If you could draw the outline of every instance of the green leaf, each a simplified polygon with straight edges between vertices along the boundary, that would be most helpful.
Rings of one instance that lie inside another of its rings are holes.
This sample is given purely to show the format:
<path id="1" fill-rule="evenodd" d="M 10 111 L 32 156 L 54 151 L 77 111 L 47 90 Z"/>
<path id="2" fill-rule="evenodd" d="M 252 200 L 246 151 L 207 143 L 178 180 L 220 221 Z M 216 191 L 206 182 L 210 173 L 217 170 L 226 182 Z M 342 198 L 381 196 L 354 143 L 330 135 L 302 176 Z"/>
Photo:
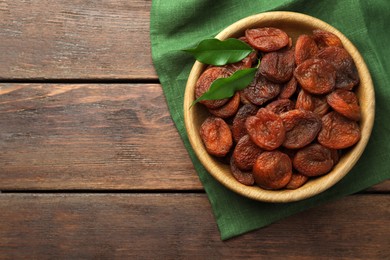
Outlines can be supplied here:
<path id="1" fill-rule="evenodd" d="M 206 92 L 192 103 L 191 107 L 200 101 L 205 100 L 216 100 L 220 99 L 229 98 L 233 96 L 235 92 L 243 89 L 249 85 L 253 80 L 255 76 L 258 68 L 253 68 L 245 69 L 236 71 L 234 74 L 227 78 L 220 78 L 215 80 L 211 85 L 208 91 Z"/>
<path id="2" fill-rule="evenodd" d="M 186 52 L 190 53 L 199 61 L 206 64 L 214 65 L 219 66 L 240 61 L 250 54 L 253 50 L 251 47 L 242 41 L 232 38 L 222 41 L 218 39 L 212 38 L 214 39 L 207 39 L 200 42 L 196 48 L 184 50 Z"/>

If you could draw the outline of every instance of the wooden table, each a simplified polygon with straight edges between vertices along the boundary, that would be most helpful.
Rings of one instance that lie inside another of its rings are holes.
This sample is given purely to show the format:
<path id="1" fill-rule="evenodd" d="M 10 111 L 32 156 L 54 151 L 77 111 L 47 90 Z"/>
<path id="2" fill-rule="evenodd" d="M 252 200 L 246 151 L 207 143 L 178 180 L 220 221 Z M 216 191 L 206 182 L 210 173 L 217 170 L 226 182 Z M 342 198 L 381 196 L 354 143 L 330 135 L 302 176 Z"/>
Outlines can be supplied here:
<path id="1" fill-rule="evenodd" d="M 199 259 L 276 257 L 280 258 L 331 259 L 335 258 L 390 259 L 390 243 L 390 182 L 386 181 L 364 191 L 287 218 L 263 229 L 223 242 L 221 241 L 209 202 L 170 116 L 157 75 L 152 64 L 149 37 L 150 0 L 64 1 L 22 1 L 0 0 L 0 259 L 57 259 L 112 259 L 151 258 L 174 259 L 195 257 Z"/>

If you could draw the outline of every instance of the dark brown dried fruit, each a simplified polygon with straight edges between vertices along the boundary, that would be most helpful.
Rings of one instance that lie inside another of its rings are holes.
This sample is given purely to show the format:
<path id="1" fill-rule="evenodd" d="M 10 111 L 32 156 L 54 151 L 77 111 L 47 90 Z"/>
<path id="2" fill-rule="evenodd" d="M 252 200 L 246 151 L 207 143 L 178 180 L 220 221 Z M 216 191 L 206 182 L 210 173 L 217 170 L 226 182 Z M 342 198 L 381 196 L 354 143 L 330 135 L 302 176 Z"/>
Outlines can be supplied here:
<path id="1" fill-rule="evenodd" d="M 302 63 L 295 69 L 294 74 L 295 77 L 298 81 L 303 89 L 313 94 L 326 94 L 332 91 L 335 87 L 336 73 L 335 68 L 328 61 L 321 59 L 308 59 Z"/>
<path id="2" fill-rule="evenodd" d="M 333 161 L 334 166 L 335 165 L 339 162 L 340 156 L 340 150 L 333 149 L 329 149 L 331 152 L 331 157 Z"/>
<path id="3" fill-rule="evenodd" d="M 287 155 L 281 152 L 276 150 L 277 151 L 264 152 L 257 158 L 253 167 L 253 174 L 256 184 L 263 188 L 268 189 L 280 189 L 286 186 L 290 180 L 292 175 L 292 165 L 291 161 Z"/>
<path id="4" fill-rule="evenodd" d="M 211 85 L 216 79 L 229 77 L 230 73 L 229 72 L 226 68 L 220 67 L 215 67 L 211 66 L 205 70 L 199 78 L 196 83 L 195 90 L 195 97 L 196 99 L 203 95 L 204 93 L 208 91 Z M 213 109 L 220 107 L 226 103 L 227 103 L 228 99 L 223 99 L 219 100 L 203 100 L 199 102 L 201 103 L 207 107 Z"/>
<path id="5" fill-rule="evenodd" d="M 352 90 L 354 86 L 356 86 L 359 82 L 359 77 L 357 69 L 355 64 L 352 58 L 348 52 L 344 48 L 334 47 L 323 48 L 317 55 L 317 58 L 324 59 L 333 65 L 336 70 L 336 80 L 335 87 L 341 89 Z"/>
<path id="6" fill-rule="evenodd" d="M 210 113 L 217 117 L 223 118 L 227 118 L 235 115 L 239 107 L 240 103 L 240 96 L 239 92 L 236 92 L 234 96 L 224 105 L 221 107 L 214 109 L 208 109 Z"/>
<path id="7" fill-rule="evenodd" d="M 253 64 L 257 59 L 257 53 L 254 51 L 251 53 L 246 57 L 242 60 L 238 62 L 226 65 L 224 67 L 232 74 L 238 70 L 251 68 Z"/>
<path id="8" fill-rule="evenodd" d="M 269 103 L 266 107 L 267 109 L 277 114 L 281 114 L 290 110 L 293 110 L 295 106 L 294 102 L 289 99 L 279 99 Z"/>
<path id="9" fill-rule="evenodd" d="M 236 166 L 242 170 L 252 170 L 253 166 L 254 163 L 257 157 L 262 153 L 262 149 L 252 142 L 249 136 L 250 135 L 244 135 L 239 141 L 235 147 L 233 154 Z"/>
<path id="10" fill-rule="evenodd" d="M 261 108 L 255 116 L 248 117 L 245 123 L 246 128 L 249 135 L 252 141 L 257 145 L 262 148 L 266 150 L 272 150 L 278 148 L 283 142 L 285 138 L 285 128 L 282 120 L 280 116 L 265 108 Z"/>
<path id="11" fill-rule="evenodd" d="M 206 119 L 203 123 L 200 128 L 200 135 L 207 151 L 210 154 L 218 157 L 222 157 L 226 155 L 229 151 L 233 145 L 233 141 L 231 131 L 229 127 L 223 119 L 216 117 L 211 116 Z"/>
<path id="12" fill-rule="evenodd" d="M 293 173 L 289 182 L 286 186 L 285 188 L 288 189 L 296 189 L 302 186 L 307 182 L 308 178 L 307 176 L 297 173 Z"/>
<path id="13" fill-rule="evenodd" d="M 318 49 L 317 45 L 311 36 L 303 34 L 298 37 L 295 48 L 295 61 L 297 65 L 301 64 L 303 62 L 308 59 L 314 58 L 318 51 Z"/>
<path id="14" fill-rule="evenodd" d="M 261 60 L 260 67 L 259 69 L 261 74 L 269 80 L 276 83 L 283 83 L 289 81 L 292 77 L 295 65 L 294 54 L 294 50 L 289 50 L 285 51 L 281 51 L 266 53 Z"/>
<path id="15" fill-rule="evenodd" d="M 279 29 L 270 27 L 263 27 L 265 28 L 248 29 L 245 31 L 245 35 L 248 42 L 253 48 L 260 50 L 264 52 L 269 52 L 278 50 L 286 46 L 289 42 L 289 36 L 283 31 Z"/>
<path id="16" fill-rule="evenodd" d="M 247 134 L 247 131 L 245 126 L 245 122 L 248 117 L 256 115 L 258 108 L 255 106 L 251 104 L 245 104 L 240 108 L 234 118 L 232 127 L 232 131 L 233 137 L 235 142 L 238 142 L 243 136 Z"/>
<path id="17" fill-rule="evenodd" d="M 320 49 L 331 46 L 343 47 L 343 45 L 340 39 L 334 34 L 324 30 L 316 29 L 318 30 L 313 30 L 313 38 L 317 45 Z"/>
<path id="18" fill-rule="evenodd" d="M 298 109 L 309 111 L 313 111 L 314 109 L 314 103 L 312 95 L 308 93 L 304 90 L 302 89 L 298 94 L 295 106 Z"/>
<path id="19" fill-rule="evenodd" d="M 355 121 L 359 121 L 361 116 L 360 109 L 357 96 L 353 92 L 345 90 L 340 89 L 330 93 L 327 97 L 327 101 L 330 106 L 336 111 L 346 117 L 350 119 Z"/>
<path id="20" fill-rule="evenodd" d="M 287 99 L 292 97 L 290 96 L 293 96 L 297 89 L 297 81 L 294 76 L 293 76 L 282 88 L 280 92 L 279 97 L 281 99 Z"/>
<path id="21" fill-rule="evenodd" d="M 253 104 L 257 105 L 261 105 L 270 100 L 276 97 L 280 92 L 280 85 L 269 81 L 263 76 L 259 73 L 258 73 L 252 83 L 241 92 L 242 95 Z"/>
<path id="22" fill-rule="evenodd" d="M 312 95 L 303 90 L 301 90 L 298 95 L 297 100 L 295 106 L 297 109 L 301 109 L 309 111 L 311 111 L 322 117 L 324 115 L 328 112 L 329 108 L 329 106 L 327 102 L 325 97 Z"/>
<path id="23" fill-rule="evenodd" d="M 284 147 L 291 149 L 296 149 L 301 148 L 309 144 L 315 139 L 321 128 L 321 120 L 319 116 L 312 112 L 304 110 L 294 109 L 282 114 L 281 115 L 286 131 L 286 135 L 283 144 Z"/>
<path id="24" fill-rule="evenodd" d="M 332 111 L 324 116 L 322 119 L 322 128 L 318 135 L 318 142 L 324 146 L 328 148 L 335 149 L 342 149 L 350 147 L 355 144 L 360 140 L 361 134 L 359 126 L 356 122 L 345 117 L 336 112 Z"/>
<path id="25" fill-rule="evenodd" d="M 239 182 L 243 184 L 248 186 L 252 186 L 254 183 L 254 177 L 251 171 L 243 171 L 238 168 L 234 160 L 234 157 L 231 157 L 230 163 L 230 167 L 233 177 Z"/>
<path id="26" fill-rule="evenodd" d="M 304 175 L 311 177 L 323 175 L 327 173 L 332 169 L 333 165 L 333 161 L 331 155 L 331 151 L 327 148 L 321 145 L 316 143 L 317 144 L 312 144 L 298 151 L 295 156 L 293 160 L 293 164 L 294 168 Z"/>

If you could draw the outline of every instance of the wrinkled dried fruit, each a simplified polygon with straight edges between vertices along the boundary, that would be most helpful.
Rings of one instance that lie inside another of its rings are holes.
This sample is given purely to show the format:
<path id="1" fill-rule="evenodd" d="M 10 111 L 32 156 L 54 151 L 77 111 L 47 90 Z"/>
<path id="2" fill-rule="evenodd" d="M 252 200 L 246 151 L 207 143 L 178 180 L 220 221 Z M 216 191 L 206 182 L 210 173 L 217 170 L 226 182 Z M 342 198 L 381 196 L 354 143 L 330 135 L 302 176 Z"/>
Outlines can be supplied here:
<path id="1" fill-rule="evenodd" d="M 240 96 L 239 92 L 236 92 L 234 96 L 224 105 L 221 107 L 214 109 L 208 109 L 210 113 L 217 117 L 223 118 L 227 118 L 235 115 L 239 107 L 240 101 Z"/>
<path id="2" fill-rule="evenodd" d="M 248 42 L 253 48 L 260 50 L 264 52 L 269 52 L 278 50 L 286 46 L 289 42 L 289 36 L 283 31 L 279 29 L 270 27 L 263 27 L 265 28 L 248 29 L 245 31 L 245 35 Z"/>
<path id="3" fill-rule="evenodd" d="M 293 160 L 293 164 L 294 168 L 304 175 L 310 177 L 318 176 L 323 175 L 329 172 L 332 168 L 334 164 L 331 155 L 331 151 L 327 148 L 319 144 L 312 144 L 299 150 L 296 154 Z"/>
<path id="4" fill-rule="evenodd" d="M 238 142 L 243 136 L 247 134 L 247 131 L 245 126 L 245 122 L 248 117 L 256 115 L 258 108 L 255 106 L 251 104 L 246 104 L 240 108 L 234 118 L 232 127 L 232 131 L 233 137 L 235 142 Z"/>
<path id="5" fill-rule="evenodd" d="M 292 97 L 296 91 L 297 89 L 297 81 L 294 76 L 282 87 L 282 88 L 280 92 L 279 97 L 281 99 L 288 99 Z"/>
<path id="6" fill-rule="evenodd" d="M 322 96 L 314 96 L 313 98 L 314 104 L 314 108 L 313 112 L 320 116 L 321 117 L 328 113 L 330 107 L 327 102 L 326 97 Z"/>
<path id="7" fill-rule="evenodd" d="M 294 50 L 289 50 L 283 51 L 272 52 L 265 54 L 261 60 L 260 66 L 259 70 L 262 75 L 269 80 L 276 83 L 283 83 L 289 81 L 292 77 L 295 65 L 294 54 Z"/>
<path id="8" fill-rule="evenodd" d="M 243 69 L 247 69 L 252 67 L 253 63 L 255 63 L 257 59 L 257 53 L 254 51 L 247 56 L 247 57 L 242 60 L 238 62 L 226 65 L 224 67 L 232 74 L 238 70 Z"/>
<path id="9" fill-rule="evenodd" d="M 211 116 L 206 119 L 203 123 L 200 128 L 200 135 L 208 153 L 218 157 L 222 157 L 226 155 L 229 151 L 233 145 L 233 141 L 231 131 L 229 127 L 226 122 L 222 119 L 217 117 L 213 117 Z"/>
<path id="10" fill-rule="evenodd" d="M 313 111 L 314 109 L 314 103 L 312 95 L 311 95 L 304 90 L 302 89 L 298 94 L 295 106 L 298 110 L 299 109 L 310 111 Z"/>
<path id="11" fill-rule="evenodd" d="M 290 110 L 293 110 L 295 106 L 294 102 L 289 99 L 279 99 L 269 103 L 266 107 L 267 109 L 277 114 L 281 114 Z"/>
<path id="12" fill-rule="evenodd" d="M 278 148 L 283 142 L 285 138 L 285 128 L 282 120 L 280 116 L 265 108 L 261 108 L 255 116 L 248 117 L 245 123 L 246 128 L 249 135 L 252 141 L 257 145 L 262 148 L 266 150 L 272 150 Z"/>
<path id="13" fill-rule="evenodd" d="M 263 188 L 268 189 L 280 189 L 286 186 L 290 180 L 292 175 L 292 165 L 291 161 L 287 155 L 281 152 L 276 150 L 277 151 L 264 152 L 257 158 L 253 167 L 253 174 L 256 184 Z"/>
<path id="14" fill-rule="evenodd" d="M 343 45 L 341 41 L 337 36 L 332 33 L 323 30 L 317 29 L 318 30 L 313 30 L 313 38 L 317 45 L 320 49 L 331 46 L 343 47 Z"/>
<path id="15" fill-rule="evenodd" d="M 243 90 L 241 94 L 248 100 L 253 104 L 257 105 L 261 105 L 270 100 L 276 97 L 280 92 L 280 85 L 269 81 L 263 76 L 259 73 L 258 73 L 255 78 L 253 82 L 247 87 Z"/>
<path id="16" fill-rule="evenodd" d="M 262 153 L 262 149 L 257 146 L 257 145 L 253 143 L 248 135 L 245 135 L 240 139 L 235 148 L 233 154 L 236 166 L 242 170 L 252 170 L 253 166 L 254 163 L 257 157 Z"/>
<path id="17" fill-rule="evenodd" d="M 361 134 L 359 126 L 356 122 L 345 117 L 336 112 L 333 111 L 322 117 L 322 128 L 318 135 L 318 142 L 324 146 L 333 149 L 342 149 L 347 148 L 355 144 L 360 140 Z"/>
<path id="18" fill-rule="evenodd" d="M 335 87 L 336 73 L 335 68 L 330 63 L 325 60 L 321 59 L 308 59 L 302 63 L 295 69 L 294 74 L 297 80 L 300 84 L 302 88 L 309 92 L 313 94 L 326 94 L 332 91 Z"/>
<path id="19" fill-rule="evenodd" d="M 195 88 L 195 97 L 197 98 L 207 91 L 216 79 L 230 76 L 238 70 L 257 67 L 259 57 L 262 57 L 255 76 L 249 86 L 236 92 L 232 98 L 219 100 L 201 101 L 212 115 L 203 122 L 200 129 L 200 135 L 208 153 L 215 156 L 220 163 L 229 164 L 233 176 L 238 182 L 249 186 L 255 184 L 265 189 L 297 189 L 306 183 L 308 179 L 326 174 L 338 163 L 344 149 L 354 145 L 362 138 L 358 123 L 361 114 L 358 98 L 352 90 L 359 82 L 359 75 L 352 57 L 344 48 L 339 38 L 332 33 L 320 30 L 314 30 L 312 35 L 299 35 L 293 48 L 292 39 L 280 29 L 270 28 L 246 29 L 245 36 L 238 39 L 252 46 L 255 50 L 241 61 L 219 67 L 209 65 L 199 78 Z"/>
<path id="20" fill-rule="evenodd" d="M 291 178 L 289 182 L 286 186 L 286 189 L 296 189 L 302 186 L 307 182 L 308 178 L 307 176 L 297 173 L 293 173 Z"/>
<path id="21" fill-rule="evenodd" d="M 254 177 L 251 171 L 243 171 L 238 168 L 235 162 L 234 157 L 231 157 L 230 163 L 230 167 L 233 177 L 239 182 L 243 184 L 248 186 L 252 186 L 254 183 Z"/>
<path id="22" fill-rule="evenodd" d="M 311 111 L 322 117 L 324 115 L 328 112 L 329 108 L 329 106 L 327 102 L 325 97 L 317 96 L 312 95 L 303 90 L 301 90 L 298 95 L 297 100 L 295 106 L 297 109 L 301 109 L 309 111 Z"/>
<path id="23" fill-rule="evenodd" d="M 359 77 L 357 69 L 355 64 L 352 58 L 348 52 L 344 48 L 334 47 L 329 47 L 322 50 L 318 53 L 316 57 L 322 59 L 326 60 L 333 65 L 336 70 L 336 80 L 335 87 L 341 89 L 352 90 L 354 86 L 356 86 L 359 82 Z"/>
<path id="24" fill-rule="evenodd" d="M 330 106 L 336 111 L 346 117 L 350 119 L 355 121 L 359 121 L 361 116 L 360 109 L 357 96 L 353 92 L 339 89 L 331 93 L 327 96 L 327 101 Z"/>
<path id="25" fill-rule="evenodd" d="M 221 67 L 215 67 L 211 66 L 205 70 L 199 78 L 196 83 L 195 90 L 195 99 L 199 98 L 201 96 L 206 92 L 208 91 L 211 85 L 216 79 L 229 77 L 230 75 L 229 71 L 225 68 Z M 226 103 L 227 103 L 228 99 L 223 99 L 219 100 L 203 100 L 199 102 L 201 103 L 207 107 L 213 109 L 220 107 Z"/>
<path id="26" fill-rule="evenodd" d="M 303 62 L 308 59 L 314 58 L 318 51 L 318 49 L 317 45 L 311 36 L 303 34 L 298 37 L 295 48 L 295 61 L 297 65 L 301 64 Z"/>
<path id="27" fill-rule="evenodd" d="M 333 161 L 334 165 L 335 165 L 339 162 L 340 156 L 340 150 L 333 149 L 329 149 L 331 152 L 331 157 Z"/>
<path id="28" fill-rule="evenodd" d="M 283 144 L 284 147 L 291 149 L 296 149 L 301 148 L 309 144 L 315 139 L 321 128 L 321 120 L 319 116 L 312 112 L 304 110 L 294 109 L 282 114 L 281 115 L 286 131 L 286 135 Z"/>

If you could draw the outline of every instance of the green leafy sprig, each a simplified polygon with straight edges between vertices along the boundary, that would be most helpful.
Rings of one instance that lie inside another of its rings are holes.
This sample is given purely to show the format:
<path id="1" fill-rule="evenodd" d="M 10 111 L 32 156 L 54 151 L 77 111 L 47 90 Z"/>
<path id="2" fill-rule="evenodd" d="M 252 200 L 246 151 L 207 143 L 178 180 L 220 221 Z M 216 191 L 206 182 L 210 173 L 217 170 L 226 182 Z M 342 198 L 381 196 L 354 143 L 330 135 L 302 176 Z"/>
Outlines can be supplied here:
<path id="1" fill-rule="evenodd" d="M 207 39 L 200 42 L 196 48 L 183 50 L 191 54 L 200 62 L 211 65 L 220 66 L 232 63 L 238 62 L 247 57 L 250 53 L 254 51 L 251 47 L 242 41 L 232 38 L 226 39 L 228 40 L 221 41 L 217 39 Z M 191 104 L 191 107 L 200 101 L 205 100 L 215 100 L 229 98 L 233 96 L 235 92 L 243 89 L 249 85 L 253 80 L 256 74 L 259 64 L 254 68 L 238 70 L 230 76 L 226 78 L 221 78 L 217 79 L 211 84 L 210 88 Z"/>
<path id="2" fill-rule="evenodd" d="M 220 99 L 229 98 L 233 96 L 235 92 L 243 89 L 249 85 L 253 80 L 257 71 L 257 67 L 253 68 L 238 70 L 233 74 L 229 77 L 216 79 L 211 85 L 208 91 L 202 95 L 191 104 L 191 107 L 200 101 L 205 100 L 216 100 Z"/>
<path id="3" fill-rule="evenodd" d="M 212 38 L 214 39 L 207 39 L 200 42 L 196 48 L 183 50 L 193 55 L 197 60 L 203 63 L 218 66 L 227 65 L 225 64 L 234 63 L 240 61 L 250 54 L 253 50 L 249 45 L 242 41 L 234 38 L 230 38 L 226 40 L 222 41 L 218 39 Z"/>

